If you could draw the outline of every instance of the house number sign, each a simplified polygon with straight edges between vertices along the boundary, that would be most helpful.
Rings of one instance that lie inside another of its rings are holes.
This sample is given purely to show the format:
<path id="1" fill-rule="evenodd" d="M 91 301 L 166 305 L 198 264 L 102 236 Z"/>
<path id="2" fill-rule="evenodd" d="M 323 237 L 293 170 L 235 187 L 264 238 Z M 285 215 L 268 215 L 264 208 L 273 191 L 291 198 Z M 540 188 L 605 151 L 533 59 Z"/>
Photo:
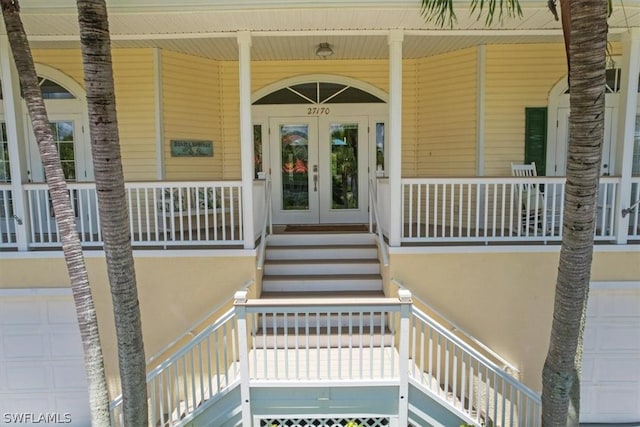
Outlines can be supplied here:
<path id="1" fill-rule="evenodd" d="M 170 140 L 171 148 L 171 157 L 213 157 L 213 141 L 209 140 Z"/>
<path id="2" fill-rule="evenodd" d="M 326 107 L 307 107 L 307 115 L 311 116 L 328 115 L 330 114 L 330 108 Z"/>

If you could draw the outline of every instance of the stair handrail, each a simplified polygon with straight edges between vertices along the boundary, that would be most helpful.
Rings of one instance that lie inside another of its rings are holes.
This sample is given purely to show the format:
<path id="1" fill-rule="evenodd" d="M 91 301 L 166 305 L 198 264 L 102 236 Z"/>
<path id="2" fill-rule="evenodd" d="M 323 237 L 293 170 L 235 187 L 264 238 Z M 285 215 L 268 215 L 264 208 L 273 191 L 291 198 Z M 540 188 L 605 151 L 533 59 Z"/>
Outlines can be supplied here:
<path id="1" fill-rule="evenodd" d="M 373 180 L 369 178 L 369 192 L 370 208 L 369 231 L 372 232 L 373 230 L 373 221 L 376 225 L 377 238 L 380 250 L 382 257 L 382 261 L 384 266 L 389 266 L 389 259 L 384 238 L 380 224 L 380 216 L 378 211 L 377 198 L 375 192 L 375 188 L 373 184 Z M 370 216 L 373 215 L 373 218 Z"/>
<path id="2" fill-rule="evenodd" d="M 261 233 L 261 237 L 260 244 L 258 250 L 257 270 L 262 270 L 264 266 L 266 247 L 267 225 L 269 226 L 269 234 L 273 234 L 272 211 L 271 186 L 271 180 L 267 178 L 265 186 L 265 204 L 264 202 L 265 209 Z"/>
<path id="3" fill-rule="evenodd" d="M 183 339 L 189 335 L 191 335 L 195 338 L 198 334 L 194 335 L 194 331 L 215 314 L 221 310 L 226 306 L 231 306 L 233 301 L 233 295 L 215 306 L 214 308 L 201 317 L 184 331 L 183 333 L 163 347 L 153 355 L 147 359 L 146 364 L 148 366 L 159 357 Z M 250 287 L 255 284 L 255 279 L 250 279 L 237 291 L 245 291 Z"/>
<path id="4" fill-rule="evenodd" d="M 449 319 L 431 305 L 412 292 L 412 296 L 413 300 L 417 301 L 445 322 L 450 325 L 450 329 L 446 329 L 448 334 L 458 333 L 462 335 L 476 346 L 496 360 L 499 361 L 502 366 L 500 369 L 508 372 L 512 372 L 516 374 L 520 374 L 520 370 L 512 363 L 508 361 L 477 338 Z M 407 289 L 398 279 L 392 278 L 390 281 L 400 289 Z M 429 317 L 432 321 L 444 328 L 441 322 Z M 471 345 L 465 342 L 466 347 Z M 414 309 L 419 310 L 413 305 Z M 461 338 L 455 337 L 459 340 Z"/>
<path id="5" fill-rule="evenodd" d="M 447 329 L 430 316 L 413 305 L 412 308 L 412 314 L 429 325 L 431 327 L 438 332 L 468 353 L 499 374 L 502 378 L 537 402 L 540 402 L 540 395 L 530 388 L 516 379 L 502 368 L 481 353 L 463 340 Z"/>

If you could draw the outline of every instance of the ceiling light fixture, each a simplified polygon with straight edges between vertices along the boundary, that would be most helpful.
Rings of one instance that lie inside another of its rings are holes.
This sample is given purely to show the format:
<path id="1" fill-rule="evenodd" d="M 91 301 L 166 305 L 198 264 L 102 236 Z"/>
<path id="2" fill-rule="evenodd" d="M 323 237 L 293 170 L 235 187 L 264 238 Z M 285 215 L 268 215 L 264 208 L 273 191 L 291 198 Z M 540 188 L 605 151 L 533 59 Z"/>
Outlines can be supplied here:
<path id="1" fill-rule="evenodd" d="M 316 55 L 322 58 L 326 58 L 333 55 L 334 53 L 330 45 L 329 44 L 325 42 L 326 43 L 320 43 L 316 51 Z"/>

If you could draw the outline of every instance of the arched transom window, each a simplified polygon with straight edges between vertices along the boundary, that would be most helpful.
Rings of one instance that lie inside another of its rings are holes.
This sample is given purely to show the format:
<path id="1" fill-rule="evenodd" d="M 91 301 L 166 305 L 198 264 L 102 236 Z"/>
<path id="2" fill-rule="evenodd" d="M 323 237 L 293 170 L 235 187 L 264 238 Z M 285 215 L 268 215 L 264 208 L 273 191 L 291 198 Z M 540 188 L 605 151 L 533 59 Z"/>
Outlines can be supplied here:
<path id="1" fill-rule="evenodd" d="M 329 104 L 352 103 L 384 103 L 385 101 L 376 96 L 355 87 L 339 83 L 319 82 L 308 82 L 293 85 L 282 88 L 268 94 L 255 101 L 253 105 L 275 105 L 298 104 Z"/>

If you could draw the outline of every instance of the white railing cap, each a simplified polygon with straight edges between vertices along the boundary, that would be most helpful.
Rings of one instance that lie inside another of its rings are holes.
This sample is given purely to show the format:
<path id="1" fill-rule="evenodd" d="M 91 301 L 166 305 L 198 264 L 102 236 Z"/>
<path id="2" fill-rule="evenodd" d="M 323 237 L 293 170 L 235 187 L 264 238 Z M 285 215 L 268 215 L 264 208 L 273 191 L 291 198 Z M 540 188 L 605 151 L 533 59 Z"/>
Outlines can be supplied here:
<path id="1" fill-rule="evenodd" d="M 405 289 L 399 289 L 398 292 L 398 297 L 401 303 L 412 303 L 412 294 L 409 290 Z"/>
<path id="2" fill-rule="evenodd" d="M 248 292 L 245 290 L 240 290 L 242 291 L 237 291 L 234 295 L 234 304 L 245 304 L 247 301 Z"/>

